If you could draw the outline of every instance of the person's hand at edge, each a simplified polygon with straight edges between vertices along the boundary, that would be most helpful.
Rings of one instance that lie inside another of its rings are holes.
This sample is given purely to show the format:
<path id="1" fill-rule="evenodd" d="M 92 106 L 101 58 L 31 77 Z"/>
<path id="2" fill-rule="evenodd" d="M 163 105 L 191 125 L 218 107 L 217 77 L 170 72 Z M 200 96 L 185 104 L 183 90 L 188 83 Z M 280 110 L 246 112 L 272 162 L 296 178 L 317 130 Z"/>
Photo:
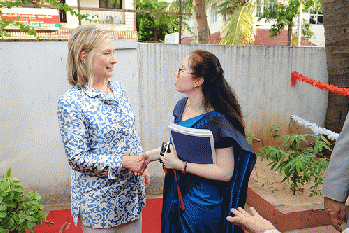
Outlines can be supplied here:
<path id="1" fill-rule="evenodd" d="M 272 224 L 272 223 L 265 219 L 257 213 L 257 211 L 252 207 L 250 207 L 251 214 L 250 214 L 240 207 L 237 208 L 239 209 L 236 209 L 232 208 L 232 213 L 236 216 L 227 216 L 226 219 L 230 222 L 239 226 L 243 228 L 245 231 L 255 233 L 263 233 L 268 230 L 276 230 L 276 229 Z"/>
<path id="2" fill-rule="evenodd" d="M 335 229 L 340 232 L 342 232 L 343 229 L 342 229 L 341 225 L 346 222 L 347 218 L 345 211 L 345 203 L 344 203 L 337 201 L 324 197 L 324 203 L 325 211 L 329 217 L 330 221 L 330 222 Z"/>

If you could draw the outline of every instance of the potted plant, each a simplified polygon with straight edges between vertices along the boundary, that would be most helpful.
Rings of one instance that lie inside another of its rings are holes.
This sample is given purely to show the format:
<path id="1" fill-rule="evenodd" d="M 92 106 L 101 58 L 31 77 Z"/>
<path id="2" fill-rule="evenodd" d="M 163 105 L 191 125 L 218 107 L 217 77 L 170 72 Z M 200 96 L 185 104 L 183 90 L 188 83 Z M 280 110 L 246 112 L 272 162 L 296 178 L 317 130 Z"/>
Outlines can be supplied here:
<path id="1" fill-rule="evenodd" d="M 41 197 L 39 194 L 31 191 L 25 196 L 24 191 L 23 185 L 19 179 L 11 177 L 11 167 L 7 172 L 2 178 L 0 185 L 0 233 L 17 232 L 21 233 L 27 230 L 34 232 L 34 226 L 40 225 L 44 222 L 51 224 L 51 222 L 46 220 L 46 215 L 44 215 L 42 211 L 44 208 L 44 206 L 39 204 Z"/>

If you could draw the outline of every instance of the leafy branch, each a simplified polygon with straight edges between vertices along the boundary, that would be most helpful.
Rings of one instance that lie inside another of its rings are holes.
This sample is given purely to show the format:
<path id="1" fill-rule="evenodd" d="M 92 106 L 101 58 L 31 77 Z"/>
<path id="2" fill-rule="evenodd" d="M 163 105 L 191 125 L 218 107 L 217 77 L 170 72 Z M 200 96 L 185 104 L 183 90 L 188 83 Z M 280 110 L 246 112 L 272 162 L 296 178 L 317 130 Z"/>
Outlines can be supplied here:
<path id="1" fill-rule="evenodd" d="M 18 178 L 11 178 L 11 167 L 2 179 L 0 183 L 0 233 L 6 233 L 10 230 L 16 230 L 19 232 L 25 232 L 25 230 L 29 230 L 32 232 L 34 232 L 33 228 L 44 223 L 52 224 L 52 222 L 45 220 L 46 216 L 43 213 L 44 206 L 39 204 L 41 196 L 37 193 L 30 191 L 25 196 L 23 185 Z"/>
<path id="2" fill-rule="evenodd" d="M 290 1 L 283 2 L 273 1 L 269 1 L 269 6 L 264 10 L 263 15 L 258 19 L 261 20 L 262 18 L 266 19 L 266 22 L 273 20 L 273 24 L 270 30 L 270 37 L 275 37 L 286 27 L 288 27 L 288 45 L 291 46 L 291 38 L 293 34 L 292 29 L 294 25 L 294 19 L 299 17 L 299 12 L 302 7 L 302 11 L 315 10 L 321 10 L 322 6 L 320 0 L 288 0 Z M 308 24 L 303 27 L 302 31 L 307 39 L 312 36 L 311 28 Z"/>
<path id="3" fill-rule="evenodd" d="M 256 0 L 240 1 L 220 1 L 218 0 L 219 4 L 217 4 L 218 11 L 217 12 L 223 15 L 227 19 L 222 29 L 222 44 L 226 44 L 245 45 L 249 44 L 253 42 L 256 31 L 254 24 L 254 12 L 256 4 Z"/>
<path id="4" fill-rule="evenodd" d="M 272 161 L 267 166 L 271 166 L 271 170 L 278 171 L 281 175 L 283 172 L 285 176 L 282 182 L 287 181 L 291 181 L 291 190 L 295 196 L 296 191 L 300 191 L 304 185 L 313 182 L 313 184 L 310 189 L 310 197 L 321 193 L 317 189 L 323 182 L 323 174 L 329 163 L 327 158 L 316 159 L 322 152 L 324 150 L 332 151 L 331 144 L 324 136 L 319 136 L 310 134 L 298 135 L 300 134 L 288 135 L 280 135 L 279 132 L 281 124 L 277 124 L 270 127 L 270 128 L 267 132 L 270 136 L 276 139 L 280 143 L 276 146 L 265 146 L 259 150 L 258 156 L 262 156 L 262 160 L 265 158 Z M 311 144 L 308 146 L 301 146 L 301 142 L 306 142 L 306 137 L 315 137 L 315 143 Z"/>

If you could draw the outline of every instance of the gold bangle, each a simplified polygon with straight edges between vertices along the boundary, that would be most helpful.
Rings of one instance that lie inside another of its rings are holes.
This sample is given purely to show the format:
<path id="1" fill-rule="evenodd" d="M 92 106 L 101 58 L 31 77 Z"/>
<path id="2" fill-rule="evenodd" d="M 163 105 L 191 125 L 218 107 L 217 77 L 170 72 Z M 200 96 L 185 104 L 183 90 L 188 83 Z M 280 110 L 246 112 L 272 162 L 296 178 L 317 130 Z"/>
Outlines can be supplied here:
<path id="1" fill-rule="evenodd" d="M 185 174 L 187 169 L 187 165 L 188 163 L 186 160 L 182 170 L 182 174 Z"/>

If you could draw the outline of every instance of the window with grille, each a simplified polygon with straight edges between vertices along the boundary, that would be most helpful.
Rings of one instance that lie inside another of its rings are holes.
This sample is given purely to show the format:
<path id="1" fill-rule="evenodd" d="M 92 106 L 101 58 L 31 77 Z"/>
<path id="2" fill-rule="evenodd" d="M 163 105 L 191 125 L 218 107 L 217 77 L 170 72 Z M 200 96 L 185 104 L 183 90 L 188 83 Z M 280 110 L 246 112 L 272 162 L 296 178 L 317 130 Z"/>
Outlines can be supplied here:
<path id="1" fill-rule="evenodd" d="M 311 24 L 323 24 L 323 13 L 321 12 L 310 11 L 310 15 L 309 22 Z"/>
<path id="2" fill-rule="evenodd" d="M 264 12 L 266 8 L 267 10 L 271 5 L 272 9 L 275 4 L 275 1 L 268 1 L 262 0 L 258 0 L 256 6 L 256 17 L 262 17 L 262 16 Z"/>
<path id="3" fill-rule="evenodd" d="M 60 9 L 59 12 L 60 23 L 67 23 L 67 14 L 64 10 Z M 59 2 L 64 4 L 65 2 L 65 0 L 59 0 L 61 1 Z"/>
<path id="4" fill-rule="evenodd" d="M 112 1 L 108 0 L 99 0 L 99 8 L 112 9 L 122 9 L 122 0 L 115 0 L 113 4 Z"/>
<path id="5" fill-rule="evenodd" d="M 211 13 L 212 17 L 211 19 L 212 23 L 216 23 L 218 21 L 218 17 L 216 8 L 213 7 L 211 10 L 212 15 Z"/>

